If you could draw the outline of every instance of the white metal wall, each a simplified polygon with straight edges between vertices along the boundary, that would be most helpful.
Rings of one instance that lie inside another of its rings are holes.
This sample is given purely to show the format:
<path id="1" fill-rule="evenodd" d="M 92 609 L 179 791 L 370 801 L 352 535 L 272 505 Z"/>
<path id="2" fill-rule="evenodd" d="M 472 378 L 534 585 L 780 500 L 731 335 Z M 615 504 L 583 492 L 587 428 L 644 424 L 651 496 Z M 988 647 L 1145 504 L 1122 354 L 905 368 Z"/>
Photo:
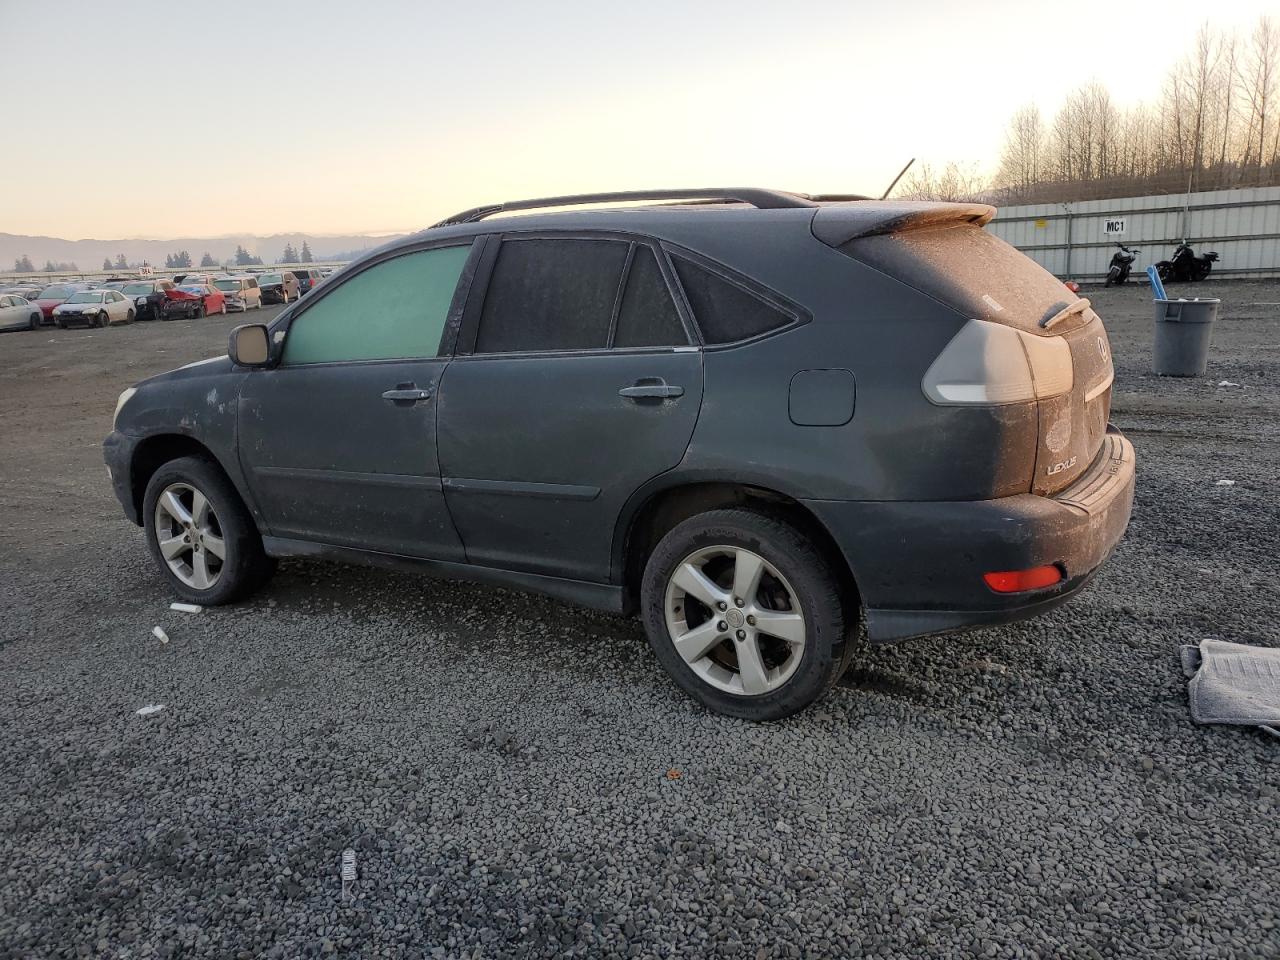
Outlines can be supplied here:
<path id="1" fill-rule="evenodd" d="M 1280 187 L 1218 191 L 1191 194 L 1188 208 L 1185 194 L 1086 201 L 1069 204 L 1044 204 L 1003 207 L 987 229 L 1014 245 L 1063 279 L 1096 280 L 1104 278 L 1117 240 L 1141 249 L 1133 271 L 1169 257 L 1184 234 L 1198 254 L 1211 250 L 1220 254 L 1212 274 L 1225 277 L 1280 277 Z M 1108 237 L 1104 229 L 1107 220 L 1124 218 L 1126 231 L 1119 237 Z"/>

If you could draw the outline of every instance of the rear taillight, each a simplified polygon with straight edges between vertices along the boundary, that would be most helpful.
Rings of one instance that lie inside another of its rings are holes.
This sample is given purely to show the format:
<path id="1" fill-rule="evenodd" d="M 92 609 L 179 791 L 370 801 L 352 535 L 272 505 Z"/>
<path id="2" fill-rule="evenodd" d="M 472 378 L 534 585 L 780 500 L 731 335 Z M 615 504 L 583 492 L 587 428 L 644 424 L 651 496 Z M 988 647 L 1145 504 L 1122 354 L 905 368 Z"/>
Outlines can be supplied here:
<path id="1" fill-rule="evenodd" d="M 1064 338 L 1056 336 L 1037 336 L 1000 324 L 973 318 L 957 333 L 933 362 L 923 378 L 922 387 L 930 402 L 941 405 L 996 405 L 1044 399 L 1069 392 L 1073 385 L 1073 367 L 1070 349 Z"/>
<path id="2" fill-rule="evenodd" d="M 983 579 L 989 588 L 999 593 L 1015 593 L 1046 588 L 1063 581 L 1062 569 L 1054 565 L 1045 565 L 1018 571 L 991 572 L 983 574 Z"/>

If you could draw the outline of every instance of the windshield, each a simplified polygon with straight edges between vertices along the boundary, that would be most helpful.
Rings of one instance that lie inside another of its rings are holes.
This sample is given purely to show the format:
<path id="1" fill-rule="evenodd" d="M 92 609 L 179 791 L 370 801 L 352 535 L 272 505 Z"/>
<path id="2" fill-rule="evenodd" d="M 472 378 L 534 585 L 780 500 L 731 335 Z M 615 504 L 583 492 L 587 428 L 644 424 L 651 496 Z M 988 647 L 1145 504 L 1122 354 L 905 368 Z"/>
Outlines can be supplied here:
<path id="1" fill-rule="evenodd" d="M 72 303 L 98 303 L 102 302 L 103 294 L 97 291 L 82 291 L 71 296 L 67 302 Z"/>
<path id="2" fill-rule="evenodd" d="M 280 274 L 276 273 L 277 274 L 264 274 L 259 277 L 259 284 L 277 284 L 282 282 L 282 278 Z"/>
<path id="3" fill-rule="evenodd" d="M 64 285 L 53 285 L 46 288 L 40 292 L 38 299 L 65 299 L 74 292 L 70 286 Z"/>
<path id="4" fill-rule="evenodd" d="M 152 293 L 154 289 L 154 284 L 150 283 L 132 283 L 125 286 L 122 292 L 126 294 L 135 295 L 143 295 Z"/>
<path id="5" fill-rule="evenodd" d="M 240 288 L 240 282 L 236 280 L 214 280 L 214 286 L 220 290 L 225 291 L 238 291 Z"/>

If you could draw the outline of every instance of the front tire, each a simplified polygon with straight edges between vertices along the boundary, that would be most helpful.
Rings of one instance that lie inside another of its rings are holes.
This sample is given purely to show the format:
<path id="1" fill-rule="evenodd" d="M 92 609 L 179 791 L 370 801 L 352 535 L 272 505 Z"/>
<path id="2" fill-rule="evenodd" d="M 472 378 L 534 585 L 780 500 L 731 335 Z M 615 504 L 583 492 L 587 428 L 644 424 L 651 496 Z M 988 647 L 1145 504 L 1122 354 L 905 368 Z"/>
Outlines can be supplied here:
<path id="1" fill-rule="evenodd" d="M 95 325 L 101 328 L 106 328 L 110 323 L 109 315 L 105 311 L 99 313 L 97 316 Z"/>
<path id="2" fill-rule="evenodd" d="M 684 691 L 713 711 L 758 722 L 791 716 L 825 695 L 844 671 L 851 651 L 839 582 L 828 558 L 791 524 L 773 516 L 747 509 L 723 509 L 701 514 L 680 523 L 663 537 L 648 558 L 642 581 L 642 615 L 649 641 L 661 664 Z"/>
<path id="3" fill-rule="evenodd" d="M 136 315 L 134 310 L 130 309 L 126 315 L 126 324 L 131 324 L 135 321 Z"/>
<path id="4" fill-rule="evenodd" d="M 221 605 L 246 596 L 266 582 L 275 570 L 275 561 L 265 555 L 258 530 L 237 492 L 216 465 L 201 457 L 184 457 L 163 464 L 150 479 L 144 496 L 143 511 L 146 536 L 151 555 L 176 594 L 185 600 L 203 605 Z"/>
<path id="5" fill-rule="evenodd" d="M 29 327 L 31 331 L 36 331 L 42 326 L 42 315 L 39 313 L 33 313 L 30 318 L 30 323 Z"/>

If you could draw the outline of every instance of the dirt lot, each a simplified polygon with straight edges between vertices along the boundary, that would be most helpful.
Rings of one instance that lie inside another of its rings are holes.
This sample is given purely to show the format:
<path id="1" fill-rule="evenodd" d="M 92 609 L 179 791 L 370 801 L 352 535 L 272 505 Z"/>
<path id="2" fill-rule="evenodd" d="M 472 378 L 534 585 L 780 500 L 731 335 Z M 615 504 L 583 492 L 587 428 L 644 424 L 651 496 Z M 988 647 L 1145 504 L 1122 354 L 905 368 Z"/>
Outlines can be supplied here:
<path id="1" fill-rule="evenodd" d="M 1205 637 L 1280 646 L 1280 593 L 1273 567 L 1280 544 L 1280 282 L 1203 285 L 1224 301 L 1207 378 L 1177 381 L 1151 376 L 1149 289 L 1087 291 L 1109 325 L 1118 373 L 1113 418 L 1139 450 L 1139 489 L 1129 536 L 1085 595 L 1036 622 L 864 652 L 833 697 L 792 721 L 763 727 L 704 714 L 661 674 L 636 623 L 508 591 L 321 564 L 287 563 L 265 593 L 237 607 L 176 615 L 137 529 L 125 522 L 108 486 L 100 448 L 118 392 L 141 377 L 221 351 L 238 318 L 0 335 L 0 732 L 0 956 L 807 956 L 1280 957 L 1280 742 L 1254 730 L 1192 726 L 1176 650 Z M 344 847 L 359 851 L 356 899 L 343 901 L 338 866 Z M 134 713 L 148 703 L 167 707 L 148 719 Z M 163 646 L 150 633 L 160 623 L 172 639 Z"/>

